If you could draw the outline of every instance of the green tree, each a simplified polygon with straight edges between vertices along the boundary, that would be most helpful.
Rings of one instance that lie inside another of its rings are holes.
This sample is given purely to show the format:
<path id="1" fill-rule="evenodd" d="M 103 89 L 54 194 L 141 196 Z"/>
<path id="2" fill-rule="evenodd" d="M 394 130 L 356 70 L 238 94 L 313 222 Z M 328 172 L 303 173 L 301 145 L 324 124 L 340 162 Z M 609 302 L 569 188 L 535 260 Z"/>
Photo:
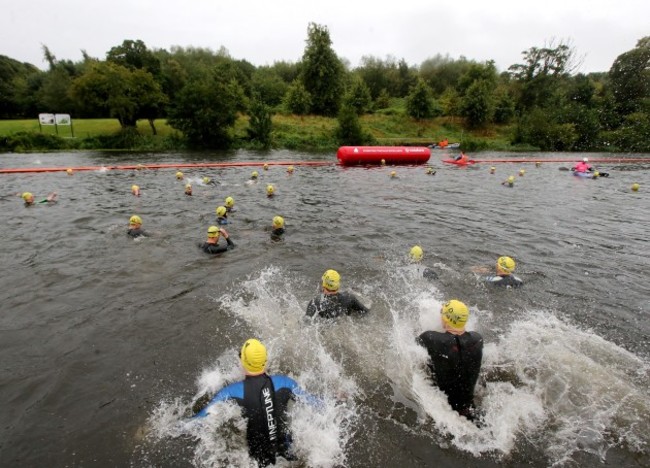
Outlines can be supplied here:
<path id="1" fill-rule="evenodd" d="M 495 98 L 494 118 L 494 122 L 498 124 L 506 124 L 510 122 L 515 115 L 515 101 L 506 87 L 500 87 L 495 91 L 494 100 Z"/>
<path id="2" fill-rule="evenodd" d="M 468 61 L 466 58 L 452 59 L 449 55 L 443 56 L 439 54 L 422 62 L 419 69 L 419 75 L 429 86 L 432 90 L 435 96 L 439 96 L 447 89 L 451 87 L 455 88 L 457 85 L 461 76 L 465 73 L 474 62 Z"/>
<path id="3" fill-rule="evenodd" d="M 182 131 L 191 146 L 201 148 L 227 148 L 231 145 L 233 137 L 232 133 L 234 124 L 237 118 L 237 113 L 245 108 L 246 98 L 243 89 L 237 80 L 238 72 L 232 63 L 224 62 L 210 69 L 204 69 L 203 74 L 196 71 L 189 79 L 170 106 L 168 112 L 168 122 L 172 127 Z"/>
<path id="4" fill-rule="evenodd" d="M 251 81 L 253 92 L 255 94 L 268 106 L 274 107 L 280 104 L 289 87 L 289 86 L 271 67 L 260 67 L 253 73 Z"/>
<path id="5" fill-rule="evenodd" d="M 284 105 L 289 112 L 298 115 L 304 115 L 308 114 L 311 108 L 311 96 L 304 86 L 301 81 L 297 80 L 291 84 L 283 100 Z"/>
<path id="6" fill-rule="evenodd" d="M 32 65 L 26 63 L 22 63 L 3 55 L 0 55 L 0 118 L 13 118 L 26 116 L 30 113 L 24 105 L 24 98 L 27 97 L 32 90 L 28 90 L 28 78 L 34 76 L 34 77 L 44 75 L 40 70 Z"/>
<path id="7" fill-rule="evenodd" d="M 419 120 L 433 117 L 436 111 L 431 91 L 427 84 L 420 78 L 407 97 L 406 109 L 409 116 Z"/>
<path id="8" fill-rule="evenodd" d="M 161 70 L 160 59 L 151 51 L 150 51 L 142 40 L 124 40 L 121 45 L 113 47 L 106 53 L 106 60 L 132 70 L 145 70 L 152 74 L 155 78 L 159 77 Z"/>
<path id="9" fill-rule="evenodd" d="M 260 96 L 255 95 L 252 100 L 250 111 L 249 127 L 247 129 L 247 133 L 250 139 L 265 149 L 270 148 L 272 141 L 272 116 L 270 108 L 264 103 L 260 97 Z"/>
<path id="10" fill-rule="evenodd" d="M 363 145 L 365 142 L 364 133 L 360 123 L 359 117 L 355 109 L 351 105 L 344 103 L 341 107 L 337 118 L 338 122 L 338 126 L 336 132 L 337 139 L 341 145 L 350 145 L 348 146 Z"/>
<path id="11" fill-rule="evenodd" d="M 70 91 L 70 95 L 79 105 L 84 107 L 87 111 L 102 115 L 106 114 L 118 119 L 122 128 L 135 128 L 138 118 L 147 118 L 148 109 L 164 106 L 166 102 L 166 97 L 162 92 L 160 86 L 149 72 L 142 70 L 130 70 L 120 65 L 108 62 L 97 62 L 89 67 L 82 75 L 73 81 Z"/>
<path id="12" fill-rule="evenodd" d="M 372 104 L 372 100 L 369 88 L 360 76 L 353 76 L 351 85 L 344 98 L 345 103 L 352 107 L 356 111 L 358 115 L 362 115 L 370 111 Z"/>
<path id="13" fill-rule="evenodd" d="M 494 98 L 490 83 L 484 79 L 480 79 L 473 82 L 466 91 L 461 101 L 461 116 L 465 117 L 467 124 L 472 128 L 476 128 L 481 127 L 492 121 L 494 116 L 495 106 Z"/>
<path id="14" fill-rule="evenodd" d="M 301 80 L 305 88 L 312 97 L 311 110 L 314 114 L 328 116 L 336 115 L 339 109 L 343 88 L 344 67 L 331 46 L 332 44 L 327 27 L 318 25 L 311 22 L 308 27 L 308 38 L 302 61 Z"/>
<path id="15" fill-rule="evenodd" d="M 625 115 L 642 110 L 643 107 L 648 107 L 648 100 L 650 100 L 650 36 L 646 36 L 638 41 L 635 48 L 618 56 L 614 62 L 609 72 L 609 78 L 617 109 L 621 115 Z"/>

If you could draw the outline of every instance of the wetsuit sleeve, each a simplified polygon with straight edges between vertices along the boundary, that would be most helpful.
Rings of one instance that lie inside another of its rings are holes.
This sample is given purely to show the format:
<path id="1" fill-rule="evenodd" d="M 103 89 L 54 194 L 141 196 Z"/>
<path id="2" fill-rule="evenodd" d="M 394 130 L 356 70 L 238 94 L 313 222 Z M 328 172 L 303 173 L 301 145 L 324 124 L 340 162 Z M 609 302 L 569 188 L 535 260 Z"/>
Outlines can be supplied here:
<path id="1" fill-rule="evenodd" d="M 353 295 L 350 294 L 349 298 L 350 300 L 350 305 L 348 310 L 350 310 L 357 311 L 360 315 L 364 315 L 369 312 L 369 309 L 364 305 L 360 302 L 360 300 Z"/>
<path id="2" fill-rule="evenodd" d="M 216 394 L 204 408 L 192 417 L 192 419 L 200 418 L 204 418 L 208 415 L 208 411 L 210 407 L 219 402 L 234 399 L 243 399 L 243 389 L 243 382 L 238 382 L 233 384 L 232 384 L 225 387 Z"/>
<path id="3" fill-rule="evenodd" d="M 317 313 L 317 309 L 316 302 L 313 298 L 308 304 L 306 311 L 306 316 L 311 317 L 312 317 Z"/>
<path id="4" fill-rule="evenodd" d="M 325 405 L 323 400 L 303 390 L 296 381 L 287 376 L 281 375 L 275 375 L 271 377 L 276 392 L 284 389 L 288 389 L 294 397 L 306 402 L 311 406 L 320 409 L 324 408 Z"/>
<path id="5" fill-rule="evenodd" d="M 233 249 L 235 246 L 234 242 L 229 237 L 227 238 L 226 239 L 227 245 L 226 249 Z"/>

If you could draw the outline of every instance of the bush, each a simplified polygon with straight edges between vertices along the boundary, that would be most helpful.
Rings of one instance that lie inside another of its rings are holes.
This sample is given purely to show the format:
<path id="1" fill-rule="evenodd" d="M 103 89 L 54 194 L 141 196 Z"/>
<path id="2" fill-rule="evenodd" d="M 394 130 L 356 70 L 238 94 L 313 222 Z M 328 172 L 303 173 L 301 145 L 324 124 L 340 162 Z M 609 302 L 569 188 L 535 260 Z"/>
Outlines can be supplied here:
<path id="1" fill-rule="evenodd" d="M 32 132 L 19 132 L 5 137 L 0 137 L 0 150 L 10 152 L 22 152 L 34 150 L 59 150 L 68 149 L 74 146 L 71 139 L 70 141 L 55 135 Z"/>

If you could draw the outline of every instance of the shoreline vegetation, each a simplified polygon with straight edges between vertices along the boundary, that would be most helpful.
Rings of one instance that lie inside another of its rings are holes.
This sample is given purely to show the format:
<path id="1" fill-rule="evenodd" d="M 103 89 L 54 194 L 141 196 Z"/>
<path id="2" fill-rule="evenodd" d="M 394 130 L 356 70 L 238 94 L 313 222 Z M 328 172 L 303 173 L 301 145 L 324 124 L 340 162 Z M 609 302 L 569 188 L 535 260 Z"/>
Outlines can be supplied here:
<path id="1" fill-rule="evenodd" d="M 170 127 L 165 119 L 155 119 L 156 136 L 146 118 L 139 120 L 134 131 L 124 131 L 117 119 L 73 119 L 72 126 L 44 126 L 40 129 L 37 119 L 23 120 L 0 120 L 0 151 L 10 153 L 46 152 L 88 150 L 107 151 L 180 151 L 189 149 L 181 132 Z M 377 113 L 360 117 L 360 123 L 369 136 L 367 145 L 392 146 L 429 146 L 446 137 L 450 142 L 460 142 L 462 151 L 516 151 L 523 152 L 540 151 L 539 147 L 522 144 L 514 145 L 511 141 L 513 129 L 511 125 L 495 126 L 470 132 L 464 129 L 460 120 L 453 117 L 440 117 L 424 121 L 417 121 L 406 116 Z M 317 116 L 273 115 L 272 120 L 273 128 L 271 149 L 283 149 L 307 151 L 336 151 L 341 145 L 336 135 L 337 119 Z M 251 143 L 245 136 L 249 121 L 248 116 L 239 116 L 233 128 L 233 143 L 230 149 L 261 149 L 255 143 Z M 617 151 L 612 147 L 599 149 L 601 151 Z"/>

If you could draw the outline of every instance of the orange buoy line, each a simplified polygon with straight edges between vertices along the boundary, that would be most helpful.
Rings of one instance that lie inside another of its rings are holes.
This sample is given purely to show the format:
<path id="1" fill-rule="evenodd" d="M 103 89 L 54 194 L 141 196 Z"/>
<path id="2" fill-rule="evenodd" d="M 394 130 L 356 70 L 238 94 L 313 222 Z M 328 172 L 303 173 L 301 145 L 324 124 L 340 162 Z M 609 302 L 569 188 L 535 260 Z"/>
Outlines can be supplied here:
<path id="1" fill-rule="evenodd" d="M 573 163 L 578 162 L 583 158 L 573 159 L 521 159 L 486 159 L 482 160 L 478 159 L 471 160 L 475 163 L 553 163 Z M 650 163 L 650 158 L 599 158 L 593 159 L 589 158 L 589 163 Z"/>
<path id="2" fill-rule="evenodd" d="M 142 164 L 134 165 L 100 166 L 56 167 L 8 168 L 0 168 L 0 174 L 57 172 L 66 171 L 71 168 L 74 171 L 124 170 L 157 169 L 162 169 L 171 168 L 175 169 L 186 168 L 203 168 L 263 166 L 266 164 L 269 166 L 286 166 L 290 165 L 297 166 L 323 166 L 336 164 L 336 162 L 324 161 L 305 161 L 301 162 L 289 161 L 275 161 L 273 162 L 265 161 L 259 162 L 242 162 L 220 163 L 190 163 L 168 164 Z"/>

